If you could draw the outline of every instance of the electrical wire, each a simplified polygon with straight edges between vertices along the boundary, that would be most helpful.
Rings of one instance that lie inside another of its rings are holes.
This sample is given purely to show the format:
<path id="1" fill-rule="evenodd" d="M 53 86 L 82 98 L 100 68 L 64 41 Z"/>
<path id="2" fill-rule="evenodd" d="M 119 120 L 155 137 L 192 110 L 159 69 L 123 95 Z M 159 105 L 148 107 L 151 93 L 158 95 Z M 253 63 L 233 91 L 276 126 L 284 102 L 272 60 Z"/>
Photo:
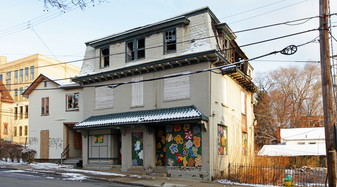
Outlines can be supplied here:
<path id="1" fill-rule="evenodd" d="M 271 13 L 273 13 L 280 10 L 293 6 L 297 5 L 298 4 L 302 3 L 306 1 L 307 1 L 309 0 L 304 0 L 296 3 L 294 3 L 290 5 L 285 6 L 280 8 L 274 9 L 270 11 L 263 13 L 253 16 L 243 19 L 233 22 L 228 23 L 230 24 L 234 24 L 250 19 L 264 15 Z"/>
<path id="2" fill-rule="evenodd" d="M 224 65 L 206 69 L 199 70 L 191 72 L 188 72 L 177 74 L 165 76 L 154 78 L 139 80 L 135 81 L 131 81 L 116 83 L 110 84 L 90 85 L 81 85 L 80 88 L 95 87 L 100 87 L 107 86 L 111 88 L 115 88 L 121 85 L 137 83 L 143 82 L 147 82 L 165 79 L 183 76 L 201 73 L 211 71 L 217 70 L 232 66 L 241 64 L 245 62 L 251 61 L 268 56 L 279 53 L 281 53 L 285 50 L 284 49 L 280 51 L 274 51 L 260 56 L 242 61 L 231 63 L 233 64 Z M 45 91 L 50 90 L 65 89 L 61 87 L 57 87 L 55 88 L 44 88 L 38 89 L 36 88 L 32 90 L 41 90 Z M 29 88 L 24 91 L 30 90 Z M 4 91 L 5 90 L 0 90 L 0 91 Z"/>
<path id="3" fill-rule="evenodd" d="M 293 36 L 310 32 L 317 30 L 318 29 L 311 29 L 313 30 L 309 30 L 291 34 L 278 37 L 260 41 L 240 46 L 241 47 L 247 47 L 253 45 L 259 44 L 267 42 Z M 64 64 L 76 62 L 80 61 L 89 60 L 100 58 L 101 57 L 92 57 L 88 58 L 79 60 L 70 61 L 56 64 L 52 64 L 43 66 L 38 66 L 37 68 L 49 67 L 52 66 Z M 237 49 L 234 47 L 232 48 L 230 48 L 222 50 L 216 50 L 219 52 L 223 52 Z M 123 54 L 124 54 L 127 52 L 122 52 L 118 53 L 115 53 L 108 55 L 111 56 Z M 150 49 L 159 47 L 163 47 L 163 45 L 159 45 L 161 46 L 156 46 L 147 48 L 145 49 Z M 311 41 L 298 45 L 301 46 L 308 44 L 312 42 L 312 40 Z M 61 79 L 56 79 L 58 80 L 62 80 L 73 79 L 71 78 L 65 78 Z M 200 38 L 200 39 L 201 40 L 207 38 L 211 38 L 209 37 L 202 37 L 204 38 Z M 183 43 L 187 41 L 183 41 L 181 42 L 176 42 L 179 43 Z M 1 73 L 8 73 L 6 72 L 0 72 Z M 10 84 L 3 84 L 6 85 L 12 85 Z M 189 42 L 193 40 L 187 40 Z M 199 40 L 199 39 L 194 39 L 195 40 Z M 11 72 L 13 71 L 8 71 Z M 18 85 L 17 83 L 16 85 Z"/>

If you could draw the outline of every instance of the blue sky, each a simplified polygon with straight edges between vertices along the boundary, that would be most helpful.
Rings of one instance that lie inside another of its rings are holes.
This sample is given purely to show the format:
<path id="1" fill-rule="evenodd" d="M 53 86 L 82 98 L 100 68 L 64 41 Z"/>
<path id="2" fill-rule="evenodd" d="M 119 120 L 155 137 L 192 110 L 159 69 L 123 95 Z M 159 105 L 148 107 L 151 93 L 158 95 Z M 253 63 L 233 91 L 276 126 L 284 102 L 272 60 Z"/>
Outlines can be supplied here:
<path id="1" fill-rule="evenodd" d="M 64 14 L 55 9 L 45 10 L 43 0 L 17 0 L 1 2 L 0 10 L 0 56 L 6 56 L 10 62 L 36 53 L 40 53 L 66 62 L 84 58 L 85 42 L 154 22 L 169 18 L 202 7 L 208 6 L 222 22 L 226 22 L 234 32 L 250 28 L 309 17 L 318 15 L 318 0 L 238 0 L 234 1 L 224 0 L 130 0 L 117 1 L 109 0 L 101 4 L 97 3 L 93 6 L 92 2 L 84 9 L 66 10 Z M 280 67 L 286 67 L 292 65 L 305 65 L 301 61 L 319 61 L 319 43 L 315 42 L 299 48 L 297 53 L 291 56 L 275 55 L 251 62 L 257 72 L 265 72 Z M 318 18 L 289 25 L 284 25 L 236 34 L 238 44 L 243 45 L 289 34 L 318 28 Z M 318 36 L 318 31 L 242 48 L 250 58 L 281 49 L 292 44 L 297 45 L 308 42 Z M 331 13 L 337 13 L 337 5 L 336 0 L 331 0 Z M 332 25 L 337 25 L 337 16 L 333 16 Z M 337 38 L 336 26 L 332 33 Z M 280 60 L 287 62 L 274 62 Z M 76 63 L 79 67 L 82 63 Z M 15 27 L 13 31 L 9 29 Z"/>

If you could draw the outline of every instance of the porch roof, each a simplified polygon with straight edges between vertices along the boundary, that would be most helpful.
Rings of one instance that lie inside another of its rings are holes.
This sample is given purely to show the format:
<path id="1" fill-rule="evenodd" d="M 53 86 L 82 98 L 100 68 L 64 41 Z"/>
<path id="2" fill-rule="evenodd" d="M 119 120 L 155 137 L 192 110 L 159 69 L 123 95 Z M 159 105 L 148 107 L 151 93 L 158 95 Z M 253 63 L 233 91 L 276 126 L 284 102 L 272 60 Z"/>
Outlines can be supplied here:
<path id="1" fill-rule="evenodd" d="M 74 128 L 76 129 L 104 127 L 126 125 L 134 125 L 154 123 L 176 122 L 181 121 L 201 120 L 208 121 L 208 117 L 201 112 L 194 106 L 184 106 L 182 107 L 177 107 L 160 109 L 150 110 L 134 111 L 130 112 L 118 113 L 104 115 L 92 116 L 76 124 Z"/>

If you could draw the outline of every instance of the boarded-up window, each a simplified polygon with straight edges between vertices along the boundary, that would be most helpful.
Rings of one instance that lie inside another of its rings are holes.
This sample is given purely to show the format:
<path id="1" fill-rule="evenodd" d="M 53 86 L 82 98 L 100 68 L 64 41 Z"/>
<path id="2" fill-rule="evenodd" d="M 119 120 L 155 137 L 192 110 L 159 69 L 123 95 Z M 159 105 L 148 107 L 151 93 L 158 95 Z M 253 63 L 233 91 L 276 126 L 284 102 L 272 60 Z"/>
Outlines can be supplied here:
<path id="1" fill-rule="evenodd" d="M 227 155 L 227 146 L 228 142 L 227 133 L 227 127 L 222 125 L 218 125 L 218 154 L 221 155 Z"/>
<path id="2" fill-rule="evenodd" d="M 172 78 L 168 78 L 164 79 L 164 100 L 167 101 L 182 99 L 186 99 L 190 98 L 190 75 L 186 75 L 184 76 L 180 76 Z M 183 72 L 186 73 L 188 72 Z M 176 74 L 171 74 L 174 75 Z M 171 75 L 166 75 L 169 76 Z"/>
<path id="3" fill-rule="evenodd" d="M 140 83 L 133 83 L 132 86 L 132 106 L 135 107 L 139 106 L 143 106 L 143 82 L 138 82 Z M 132 81 L 139 81 L 143 80 L 143 77 L 136 77 L 138 78 L 133 78 Z"/>
<path id="4" fill-rule="evenodd" d="M 110 152 L 111 146 L 111 136 L 109 135 L 92 135 L 94 136 L 89 136 L 89 159 L 106 158 L 110 158 L 111 156 L 111 150 Z M 98 138 L 101 137 L 101 140 L 99 141 L 98 142 Z"/>
<path id="5" fill-rule="evenodd" d="M 132 165 L 135 166 L 142 166 L 143 164 L 143 133 L 141 132 L 136 132 L 132 133 Z"/>
<path id="6" fill-rule="evenodd" d="M 101 109 L 108 108 L 112 108 L 114 103 L 113 94 L 113 89 L 106 87 L 99 87 L 95 88 L 95 109 Z"/>
<path id="7" fill-rule="evenodd" d="M 243 156 L 247 156 L 248 148 L 248 134 L 245 132 L 244 131 L 242 136 L 243 140 L 242 142 L 243 150 Z"/>

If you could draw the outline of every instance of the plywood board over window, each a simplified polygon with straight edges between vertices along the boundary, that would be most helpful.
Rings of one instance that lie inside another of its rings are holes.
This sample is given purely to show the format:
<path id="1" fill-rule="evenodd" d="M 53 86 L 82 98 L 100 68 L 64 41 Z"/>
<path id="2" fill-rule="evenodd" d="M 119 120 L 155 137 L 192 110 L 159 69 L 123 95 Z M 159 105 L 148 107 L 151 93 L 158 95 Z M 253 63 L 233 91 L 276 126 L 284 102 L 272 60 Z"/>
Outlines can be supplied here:
<path id="1" fill-rule="evenodd" d="M 95 88 L 95 109 L 101 109 L 108 108 L 112 108 L 114 104 L 113 91 L 113 89 L 106 87 L 99 87 Z"/>
<path id="2" fill-rule="evenodd" d="M 165 78 L 164 81 L 164 100 L 166 101 L 170 101 L 182 99 L 189 99 L 190 97 L 190 75 L 184 75 L 186 76 L 181 76 L 170 78 Z M 169 75 L 165 75 L 167 76 L 178 75 L 176 74 L 171 74 Z M 187 72 L 183 72 L 182 73 L 178 73 L 178 74 L 189 73 Z"/>
<path id="3" fill-rule="evenodd" d="M 132 86 L 132 107 L 134 107 L 143 106 L 143 92 L 144 94 L 143 87 L 143 82 L 138 82 L 140 83 L 133 83 Z M 139 81 L 143 80 L 143 77 L 136 77 L 138 78 L 133 78 L 132 81 Z"/>

